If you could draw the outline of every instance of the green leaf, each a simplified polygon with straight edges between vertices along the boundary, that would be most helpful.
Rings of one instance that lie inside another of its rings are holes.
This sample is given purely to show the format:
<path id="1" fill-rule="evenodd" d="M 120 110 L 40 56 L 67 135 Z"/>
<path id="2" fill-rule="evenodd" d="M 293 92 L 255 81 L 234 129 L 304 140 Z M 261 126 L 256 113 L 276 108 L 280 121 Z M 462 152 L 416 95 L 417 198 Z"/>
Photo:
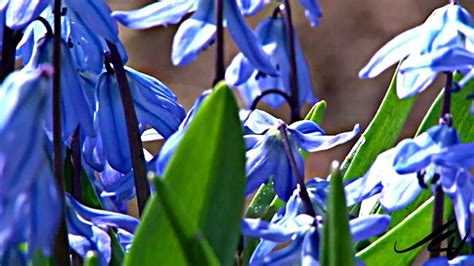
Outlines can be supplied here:
<path id="1" fill-rule="evenodd" d="M 405 253 L 396 253 L 394 250 L 394 246 L 396 242 L 397 249 L 403 249 L 411 246 L 419 241 L 431 233 L 431 225 L 433 209 L 433 196 L 427 201 L 425 202 L 404 220 L 369 246 L 357 254 L 357 257 L 363 260 L 367 266 L 372 266 L 384 265 L 388 263 L 392 266 L 401 265 L 399 266 L 411 265 L 414 259 L 418 254 L 427 244 L 424 245 Z M 445 196 L 444 205 L 444 221 L 450 216 L 452 209 L 451 201 Z"/>
<path id="2" fill-rule="evenodd" d="M 164 175 L 164 181 L 175 194 L 179 196 L 180 201 L 188 217 L 192 217 L 189 226 L 198 228 L 208 241 L 222 265 L 231 265 L 239 239 L 241 222 L 241 215 L 243 210 L 245 182 L 245 152 L 241 125 L 235 100 L 229 88 L 224 83 L 219 83 L 216 89 L 203 103 L 187 130 L 173 157 L 169 163 Z M 148 203 L 141 223 L 137 230 L 130 252 L 126 258 L 126 265 L 181 265 L 186 264 L 185 254 L 180 245 L 179 236 L 174 232 L 173 227 L 166 218 L 166 212 L 160 205 L 158 196 L 153 196 Z"/>
<path id="3" fill-rule="evenodd" d="M 363 175 L 369 168 L 377 156 L 382 152 L 392 147 L 398 139 L 415 102 L 416 96 L 406 99 L 400 100 L 396 94 L 396 79 L 397 71 L 396 71 L 389 86 L 388 90 L 375 116 L 369 125 L 351 151 L 347 159 L 342 164 L 342 168 L 344 172 L 344 180 L 349 180 Z"/>
<path id="4" fill-rule="evenodd" d="M 314 122 L 318 124 L 321 124 L 324 118 L 327 106 L 327 102 L 324 100 L 322 100 L 318 102 L 313 106 L 305 117 L 305 120 L 309 120 Z"/>
<path id="5" fill-rule="evenodd" d="M 191 218 L 186 214 L 185 210 L 181 204 L 179 197 L 170 189 L 165 182 L 154 177 L 154 182 L 159 205 L 164 211 L 166 216 L 164 218 L 168 220 L 179 242 L 181 250 L 185 253 L 186 260 L 188 265 L 219 265 L 218 260 L 209 244 L 197 227 L 197 224 L 193 223 Z"/>
<path id="6" fill-rule="evenodd" d="M 326 215 L 324 218 L 324 224 L 321 244 L 320 261 L 321 266 L 327 266 L 354 265 L 354 253 L 352 239 L 349 226 L 349 217 L 346 205 L 345 192 L 338 161 L 333 163 L 331 167 L 330 188 L 328 198 Z"/>
<path id="7" fill-rule="evenodd" d="M 86 258 L 84 260 L 84 266 L 98 266 L 100 265 L 99 256 L 96 251 L 89 251 L 88 253 L 87 251 Z"/>

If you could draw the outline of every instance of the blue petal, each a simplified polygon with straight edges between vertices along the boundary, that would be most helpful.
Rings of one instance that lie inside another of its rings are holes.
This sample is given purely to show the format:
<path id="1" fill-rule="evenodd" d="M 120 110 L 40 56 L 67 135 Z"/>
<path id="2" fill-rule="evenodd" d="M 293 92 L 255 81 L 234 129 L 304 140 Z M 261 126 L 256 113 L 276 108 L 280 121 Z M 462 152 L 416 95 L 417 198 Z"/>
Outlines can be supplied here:
<path id="1" fill-rule="evenodd" d="M 445 257 L 439 257 L 430 259 L 422 265 L 425 266 L 464 266 L 473 265 L 474 263 L 474 256 L 472 255 L 462 255 L 448 261 L 449 260 Z"/>
<path id="2" fill-rule="evenodd" d="M 267 140 L 264 138 L 252 149 L 246 152 L 246 172 L 247 178 L 246 195 L 247 195 L 255 191 L 262 184 L 267 182 L 271 175 L 275 173 L 275 169 L 276 169 L 279 162 L 278 157 L 278 152 L 268 151 L 267 146 Z"/>
<path id="3" fill-rule="evenodd" d="M 131 162 L 128 139 L 125 122 L 125 118 L 122 106 L 121 97 L 114 77 L 107 73 L 103 73 L 99 78 L 97 86 L 98 109 L 96 117 L 103 144 L 105 157 L 113 168 L 123 173 L 127 173 L 132 167 Z"/>
<path id="4" fill-rule="evenodd" d="M 131 11 L 116 11 L 112 13 L 112 17 L 128 28 L 137 29 L 146 29 L 157 26 L 165 26 L 169 24 L 176 24 L 180 22 L 183 16 L 195 10 L 197 5 L 197 0 L 167 0 L 159 2 L 153 3 L 139 9 Z"/>
<path id="5" fill-rule="evenodd" d="M 474 143 L 468 143 L 464 144 L 460 144 L 449 146 L 441 150 L 439 153 L 434 156 L 433 160 L 436 164 L 445 166 L 465 168 L 469 169 L 470 168 L 474 167 Z"/>
<path id="6" fill-rule="evenodd" d="M 314 152 L 323 150 L 332 149 L 331 148 L 349 141 L 355 137 L 359 132 L 359 126 L 357 123 L 352 130 L 353 131 L 341 133 L 335 136 L 321 135 L 320 131 L 304 133 L 300 132 L 297 130 L 289 129 L 291 133 L 295 135 L 296 140 L 298 141 L 301 148 L 308 152 Z"/>
<path id="7" fill-rule="evenodd" d="M 270 151 L 279 153 L 278 157 L 273 159 L 276 160 L 277 165 L 274 173 L 272 173 L 274 179 L 274 183 L 275 191 L 279 198 L 286 202 L 290 198 L 297 186 L 297 182 L 296 177 L 293 173 L 293 171 L 298 171 L 301 176 L 304 176 L 304 164 L 303 159 L 296 146 L 293 142 L 290 141 L 291 149 L 297 165 L 298 170 L 292 169 L 286 154 L 286 153 L 281 146 L 278 150 L 275 146 L 275 151 Z"/>
<path id="8" fill-rule="evenodd" d="M 361 217 L 353 219 L 349 221 L 353 241 L 362 241 L 381 234 L 386 231 L 390 223 L 391 219 L 389 215 L 369 215 L 367 216 Z"/>
<path id="9" fill-rule="evenodd" d="M 303 120 L 295 122 L 288 127 L 295 130 L 303 134 L 309 134 L 320 133 L 323 135 L 325 135 L 325 133 L 323 129 L 316 123 L 312 121 L 306 120 Z"/>
<path id="10" fill-rule="evenodd" d="M 301 5 L 304 7 L 306 16 L 307 18 L 310 22 L 311 27 L 317 27 L 319 23 L 319 19 L 322 15 L 322 13 L 318 3 L 317 0 L 299 0 Z"/>
<path id="11" fill-rule="evenodd" d="M 110 41 L 114 43 L 119 42 L 118 35 L 118 27 L 115 21 L 111 16 L 111 11 L 107 4 L 104 0 L 65 0 L 65 4 L 70 8 L 76 12 L 76 13 L 92 31 Z"/>
<path id="12" fill-rule="evenodd" d="M 282 121 L 274 117 L 268 113 L 264 111 L 256 109 L 257 110 L 250 111 L 245 121 L 243 121 L 244 125 L 244 132 L 248 134 L 250 133 L 259 134 L 263 134 L 270 128 L 278 126 Z"/>
<path id="13" fill-rule="evenodd" d="M 347 206 L 351 206 L 371 197 L 372 196 L 379 193 L 382 189 L 381 180 L 375 177 L 369 170 L 368 174 L 367 174 L 362 177 L 353 179 L 346 183 L 345 182 L 345 186 L 346 202 Z"/>
<path id="14" fill-rule="evenodd" d="M 186 131 L 181 129 L 180 129 L 167 140 L 160 151 L 156 165 L 156 171 L 158 176 L 163 176 L 165 172 L 167 166 L 169 162 L 176 150 Z"/>
<path id="15" fill-rule="evenodd" d="M 252 75 L 255 69 L 250 63 L 242 53 L 238 53 L 227 68 L 225 75 L 225 79 L 228 84 L 233 86 L 237 86 L 241 85 L 249 79 Z"/>
<path id="16" fill-rule="evenodd" d="M 388 212 L 392 212 L 400 209 L 405 207 L 416 199 L 422 190 L 418 182 L 416 174 L 406 174 L 408 175 L 391 176 L 391 179 L 386 179 L 387 181 L 382 183 L 384 187 L 381 193 L 380 202 L 384 209 Z"/>
<path id="17" fill-rule="evenodd" d="M 397 62 L 401 60 L 411 53 L 411 52 L 416 51 L 420 48 L 420 40 L 423 36 L 423 32 L 424 28 L 421 26 L 419 26 L 404 32 L 394 38 L 386 44 L 378 51 L 374 55 L 369 62 L 359 73 L 359 78 L 372 78 L 378 75 L 386 69 Z"/>
<path id="18" fill-rule="evenodd" d="M 437 73 L 429 69 L 425 69 L 423 70 L 416 70 L 401 72 L 399 71 L 397 74 L 396 90 L 398 98 L 402 99 L 410 97 L 423 91 L 436 79 Z"/>
<path id="19" fill-rule="evenodd" d="M 195 13 L 188 19 L 181 24 L 174 37 L 172 49 L 172 63 L 178 66 L 183 66 L 190 63 L 196 59 L 199 53 L 207 48 L 214 39 L 214 37 L 216 30 L 214 10 L 214 1 L 210 0 L 199 0 L 198 7 Z"/>
<path id="20" fill-rule="evenodd" d="M 257 38 L 245 22 L 241 14 L 235 1 L 224 1 L 224 16 L 226 20 L 228 29 L 230 34 L 239 48 L 240 50 L 254 67 L 259 70 L 270 75 L 275 75 L 278 73 L 271 63 L 270 59 L 264 51 Z"/>
<path id="21" fill-rule="evenodd" d="M 239 7 L 242 14 L 242 15 L 247 16 L 252 16 L 259 12 L 269 1 L 267 0 L 237 0 L 237 3 Z"/>
<path id="22" fill-rule="evenodd" d="M 287 246 L 281 249 L 275 251 L 264 257 L 254 257 L 255 253 L 250 260 L 250 265 L 292 265 L 301 263 L 304 238 L 305 237 L 299 237 L 293 241 Z"/>
<path id="23" fill-rule="evenodd" d="M 6 11 L 6 26 L 14 30 L 18 30 L 22 29 L 28 25 L 32 21 L 37 18 L 46 7 L 50 4 L 50 0 L 38 0 L 20 1 L 16 0 L 14 1 L 9 1 Z"/>
<path id="24" fill-rule="evenodd" d="M 246 236 L 265 239 L 266 240 L 274 242 L 285 242 L 291 239 L 292 235 L 296 232 L 293 230 L 288 230 L 283 226 L 276 225 L 260 219 L 243 219 L 241 230 L 242 234 Z"/>

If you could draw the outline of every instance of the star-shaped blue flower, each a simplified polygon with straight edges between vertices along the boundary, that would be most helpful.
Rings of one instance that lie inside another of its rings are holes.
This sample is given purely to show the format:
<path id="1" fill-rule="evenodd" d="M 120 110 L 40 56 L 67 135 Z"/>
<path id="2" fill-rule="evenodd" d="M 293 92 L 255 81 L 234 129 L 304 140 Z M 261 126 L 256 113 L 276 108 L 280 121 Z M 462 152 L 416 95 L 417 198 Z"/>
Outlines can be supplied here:
<path id="1" fill-rule="evenodd" d="M 303 157 L 300 153 L 300 149 L 309 152 L 315 152 L 329 149 L 349 141 L 357 135 L 359 131 L 359 126 L 355 125 L 352 131 L 342 133 L 332 136 L 328 135 L 315 123 L 311 121 L 299 121 L 287 126 L 280 120 L 263 111 L 255 110 L 247 113 L 244 124 L 244 137 L 246 145 L 246 165 L 247 183 L 246 194 L 248 195 L 257 189 L 261 184 L 266 183 L 272 176 L 277 195 L 286 202 L 296 187 L 297 181 L 292 169 L 283 145 L 279 128 L 283 125 L 289 139 L 289 143 L 300 173 L 304 173 L 304 168 Z"/>
<path id="2" fill-rule="evenodd" d="M 474 24 L 469 13 L 458 4 L 448 4 L 434 11 L 425 23 L 402 33 L 390 41 L 377 52 L 363 69 L 359 73 L 360 78 L 373 78 L 395 63 L 402 60 L 397 78 L 397 93 L 400 98 L 405 98 L 416 94 L 427 88 L 434 80 L 439 72 L 467 70 L 474 65 L 474 52 L 471 47 L 474 43 Z"/>

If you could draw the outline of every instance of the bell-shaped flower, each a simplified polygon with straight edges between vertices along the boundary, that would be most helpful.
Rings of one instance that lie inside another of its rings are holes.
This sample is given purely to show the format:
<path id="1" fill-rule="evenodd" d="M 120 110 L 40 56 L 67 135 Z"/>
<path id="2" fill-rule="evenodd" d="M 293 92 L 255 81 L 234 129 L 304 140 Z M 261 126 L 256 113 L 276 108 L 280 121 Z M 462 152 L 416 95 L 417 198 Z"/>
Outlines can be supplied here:
<path id="1" fill-rule="evenodd" d="M 118 240 L 120 244 L 123 240 L 125 246 L 130 243 L 130 237 L 134 235 L 135 230 L 139 223 L 137 219 L 127 215 L 101 210 L 93 209 L 85 206 L 79 203 L 68 194 L 66 200 L 67 212 L 66 217 L 68 228 L 69 246 L 84 259 L 88 251 L 96 251 L 99 255 L 99 265 L 108 265 L 111 258 L 111 239 L 108 234 L 108 230 L 113 228 L 118 230 L 122 233 L 118 235 Z"/>
<path id="2" fill-rule="evenodd" d="M 79 124 L 87 136 L 95 136 L 95 130 L 93 124 L 93 115 L 90 107 L 94 103 L 90 103 L 87 94 L 84 90 L 79 75 L 68 48 L 66 42 L 61 42 L 62 47 L 61 52 L 61 96 L 63 127 L 63 139 L 66 143 Z M 25 68 L 35 68 L 40 64 L 52 62 L 53 52 L 54 47 L 52 38 L 48 36 L 40 40 L 40 41 L 31 61 Z M 46 127 L 47 131 L 52 132 L 52 115 L 48 114 L 46 121 Z M 49 98 L 50 102 L 52 97 Z"/>
<path id="3" fill-rule="evenodd" d="M 291 167 L 282 141 L 281 128 L 286 131 L 290 147 L 297 164 L 297 171 L 303 174 L 304 170 L 303 156 L 300 153 L 300 149 L 307 152 L 315 152 L 330 149 L 338 145 L 348 142 L 358 134 L 359 130 L 359 126 L 355 125 L 352 131 L 342 133 L 332 136 L 328 135 L 315 123 L 311 121 L 299 121 L 287 126 L 280 120 L 263 111 L 256 110 L 249 113 L 244 123 L 244 138 L 246 145 L 246 166 L 247 184 L 246 193 L 247 195 L 255 191 L 261 184 L 266 183 L 272 176 L 274 182 L 275 190 L 277 194 L 282 200 L 287 201 L 296 187 L 297 183 L 296 177 Z"/>
<path id="4" fill-rule="evenodd" d="M 0 142 L 0 260 L 10 260 L 9 256 L 13 256 L 11 249 L 22 243 L 28 243 L 27 257 L 31 258 L 35 251 L 39 251 L 47 256 L 51 254 L 59 218 L 58 212 L 59 204 L 59 199 L 51 169 L 51 161 L 46 152 L 46 138 L 43 128 L 47 107 L 47 93 L 50 87 L 50 78 L 52 71 L 50 66 L 41 65 L 35 70 L 26 69 L 10 74 L 2 84 L 0 90 L 0 133 L 1 137 Z M 49 219 L 44 219 L 45 215 Z"/>
<path id="5" fill-rule="evenodd" d="M 435 10 L 425 23 L 402 33 L 390 41 L 377 52 L 363 69 L 359 73 L 360 78 L 373 78 L 389 67 L 399 61 L 403 60 L 399 68 L 397 79 L 397 93 L 400 98 L 405 98 L 416 94 L 427 88 L 433 81 L 438 73 L 443 72 L 461 70 L 469 70 L 474 64 L 474 56 L 472 48 L 474 41 L 474 24 L 469 13 L 458 4 L 451 3 Z"/>
<path id="6" fill-rule="evenodd" d="M 256 29 L 256 34 L 261 44 L 269 55 L 277 71 L 277 76 L 271 76 L 261 72 L 251 64 L 244 54 L 240 53 L 235 57 L 226 72 L 226 81 L 231 85 L 236 86 L 245 104 L 249 107 L 256 97 L 266 90 L 271 89 L 278 89 L 289 95 L 291 94 L 290 82 L 289 78 L 290 74 L 289 49 L 287 43 L 283 18 L 276 16 L 272 16 L 260 22 Z M 317 101 L 313 94 L 312 80 L 310 71 L 297 36 L 295 36 L 295 46 L 297 69 L 296 77 L 298 81 L 299 104 L 302 105 L 307 102 L 313 104 Z M 284 103 L 284 98 L 276 94 L 266 96 L 261 100 L 273 108 L 277 108 Z"/>
<path id="7" fill-rule="evenodd" d="M 100 75 L 97 85 L 97 109 L 95 115 L 95 121 L 97 132 L 100 136 L 102 143 L 105 157 L 112 168 L 122 173 L 126 174 L 131 170 L 132 164 L 129 149 L 128 138 L 125 119 L 120 92 L 116 78 L 114 74 L 106 71 Z M 152 77 L 136 71 L 130 68 L 126 68 L 126 74 L 128 79 L 141 133 L 149 126 L 155 129 L 165 138 L 170 137 L 178 128 L 185 116 L 185 112 L 182 106 L 176 102 L 176 96 L 163 83 Z"/>
<path id="8" fill-rule="evenodd" d="M 187 13 L 194 12 L 189 18 L 182 22 L 175 35 L 172 48 L 172 61 L 174 65 L 182 66 L 190 63 L 196 59 L 198 55 L 204 50 L 214 41 L 216 33 L 215 0 L 198 0 L 182 1 L 168 0 L 158 2 L 134 11 L 115 11 L 112 16 L 127 27 L 138 29 L 144 29 L 156 26 L 178 23 Z M 248 59 L 254 67 L 267 74 L 276 74 L 276 71 L 272 65 L 267 55 L 263 50 L 258 41 L 255 35 L 246 23 L 240 12 L 237 2 L 232 0 L 224 0 L 223 15 L 225 21 L 224 25 L 228 28 L 229 32 L 239 49 Z"/>

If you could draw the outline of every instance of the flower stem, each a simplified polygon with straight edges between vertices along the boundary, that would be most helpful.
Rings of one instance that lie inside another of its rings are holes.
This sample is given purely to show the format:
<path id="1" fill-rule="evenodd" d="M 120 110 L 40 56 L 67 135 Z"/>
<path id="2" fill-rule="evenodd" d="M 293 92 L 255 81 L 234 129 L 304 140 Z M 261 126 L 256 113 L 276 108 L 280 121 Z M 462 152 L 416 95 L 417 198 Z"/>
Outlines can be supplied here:
<path id="1" fill-rule="evenodd" d="M 22 31 L 15 31 L 11 29 L 5 25 L 3 25 L 3 29 L 2 44 L 3 42 L 2 51 L 2 60 L 1 64 L 0 83 L 3 82 L 6 77 L 15 70 L 15 65 L 16 47 L 21 39 L 22 35 Z"/>
<path id="2" fill-rule="evenodd" d="M 215 4 L 216 10 L 215 9 L 216 21 L 216 44 L 215 67 L 215 78 L 213 84 L 216 85 L 219 81 L 224 80 L 225 75 L 224 52 L 224 35 L 223 18 L 224 0 L 215 0 Z"/>
<path id="3" fill-rule="evenodd" d="M 285 92 L 281 90 L 277 89 L 270 89 L 264 91 L 254 99 L 250 107 L 250 110 L 254 110 L 256 109 L 258 104 L 262 99 L 264 97 L 267 95 L 272 94 L 277 94 L 283 97 L 290 106 L 291 104 L 291 97 Z"/>
<path id="4" fill-rule="evenodd" d="M 53 137 L 54 169 L 54 174 L 59 196 L 60 211 L 59 209 L 61 219 L 55 241 L 54 253 L 57 266 L 58 265 L 70 265 L 69 250 L 69 246 L 66 221 L 65 202 L 64 173 L 63 164 L 64 164 L 62 151 L 63 147 L 62 137 L 61 98 L 61 0 L 54 0 L 54 36 L 53 43 L 54 47 L 52 60 L 54 69 L 52 95 Z"/>
<path id="5" fill-rule="evenodd" d="M 81 189 L 82 191 L 81 176 L 82 169 L 81 160 L 81 143 L 80 126 L 78 126 L 71 137 L 71 149 L 72 171 L 72 195 L 77 201 L 82 202 L 82 194 Z"/>
<path id="6" fill-rule="evenodd" d="M 107 42 L 110 52 L 105 54 L 113 65 L 117 80 L 122 100 L 122 103 L 126 121 L 129 145 L 133 168 L 134 179 L 136 190 L 139 214 L 142 215 L 146 204 L 150 196 L 150 192 L 145 163 L 145 159 L 143 151 L 143 148 L 139 132 L 138 122 L 134 106 L 131 92 L 124 67 L 118 50 L 115 44 L 108 41 Z"/>
<path id="7" fill-rule="evenodd" d="M 287 47 L 288 51 L 288 60 L 290 64 L 289 82 L 291 94 L 291 101 L 290 105 L 291 111 L 291 121 L 294 122 L 301 119 L 300 117 L 299 94 L 297 75 L 297 65 L 296 58 L 294 25 L 292 20 L 291 9 L 289 0 L 282 0 L 282 5 L 280 5 L 280 9 L 284 22 L 286 38 Z"/>
<path id="8" fill-rule="evenodd" d="M 290 163 L 293 173 L 296 177 L 299 188 L 300 197 L 304 205 L 306 210 L 306 214 L 310 215 L 312 217 L 317 217 L 314 209 L 306 187 L 304 177 L 299 170 L 290 145 L 288 136 L 286 131 L 288 127 L 282 123 L 278 128 L 280 132 L 282 138 L 282 142 L 288 159 Z"/>
<path id="9" fill-rule="evenodd" d="M 443 225 L 444 200 L 444 193 L 442 189 L 441 185 L 437 185 L 435 192 L 434 206 L 433 213 L 432 228 L 432 232 L 434 232 L 440 229 Z M 441 243 L 438 243 L 436 247 L 434 247 L 435 252 L 431 252 L 430 254 L 430 258 L 435 258 L 440 256 L 440 251 L 439 253 Z"/>

